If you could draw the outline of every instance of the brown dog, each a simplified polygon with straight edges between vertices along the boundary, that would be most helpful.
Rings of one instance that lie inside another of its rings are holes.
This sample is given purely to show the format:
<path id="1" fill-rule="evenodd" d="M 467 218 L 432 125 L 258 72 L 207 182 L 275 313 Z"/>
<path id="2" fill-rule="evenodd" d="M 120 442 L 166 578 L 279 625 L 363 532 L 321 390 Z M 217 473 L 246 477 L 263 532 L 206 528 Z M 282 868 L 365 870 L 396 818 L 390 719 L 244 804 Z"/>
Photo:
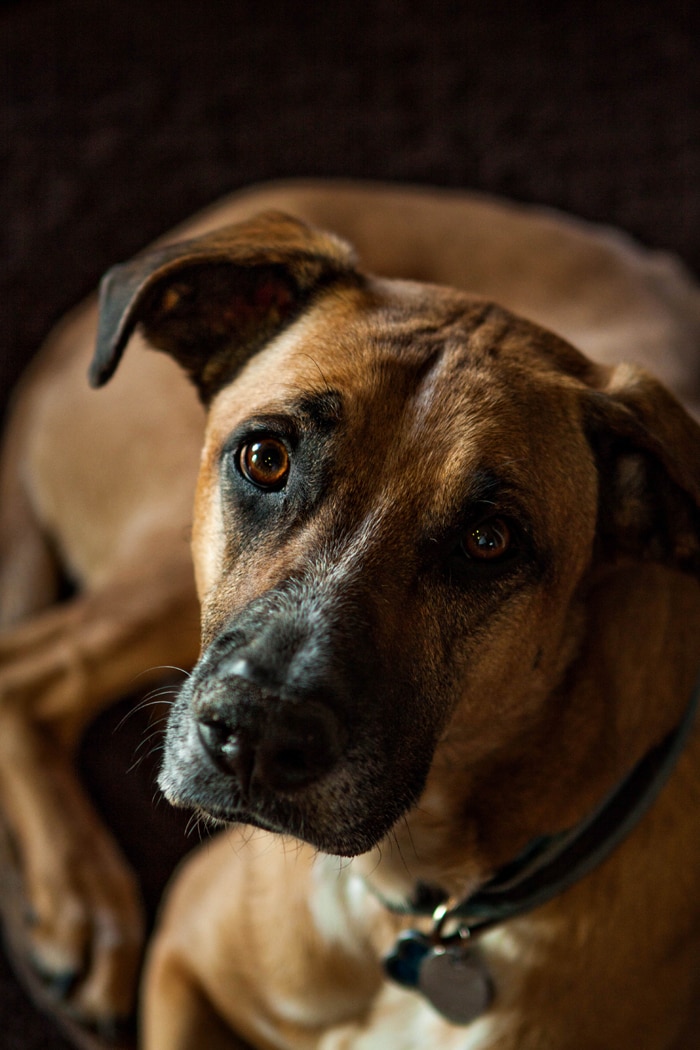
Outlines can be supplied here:
<path id="1" fill-rule="evenodd" d="M 178 361 L 196 385 L 208 416 L 196 491 L 193 548 L 202 627 L 201 656 L 171 710 L 160 785 L 171 800 L 244 829 L 221 836 L 193 857 L 176 880 L 147 968 L 143 1042 L 149 1050 L 236 1046 L 363 1050 L 425 1048 L 684 1050 L 695 1045 L 700 987 L 700 744 L 690 700 L 700 661 L 700 430 L 669 392 L 634 365 L 650 365 L 688 405 L 698 397 L 699 295 L 678 266 L 611 235 L 557 217 L 473 198 L 380 188 L 298 185 L 265 188 L 224 203 L 166 243 L 112 273 L 105 283 L 93 384 L 109 380 L 134 332 Z M 5 445 L 1 530 L 3 618 L 11 626 L 2 640 L 2 800 L 33 921 L 16 935 L 42 972 L 79 978 L 68 1008 L 95 1021 L 127 1012 L 141 936 L 138 894 L 114 844 L 99 826 L 71 771 L 70 753 L 85 723 L 146 667 L 195 662 L 196 610 L 186 542 L 203 422 L 201 409 L 171 361 L 133 346 L 105 392 L 88 394 L 81 383 L 97 325 L 92 305 L 65 322 L 24 385 Z M 54 607 L 57 553 L 82 587 L 75 600 Z M 279 213 L 280 208 L 353 240 L 364 268 L 344 242 Z"/>

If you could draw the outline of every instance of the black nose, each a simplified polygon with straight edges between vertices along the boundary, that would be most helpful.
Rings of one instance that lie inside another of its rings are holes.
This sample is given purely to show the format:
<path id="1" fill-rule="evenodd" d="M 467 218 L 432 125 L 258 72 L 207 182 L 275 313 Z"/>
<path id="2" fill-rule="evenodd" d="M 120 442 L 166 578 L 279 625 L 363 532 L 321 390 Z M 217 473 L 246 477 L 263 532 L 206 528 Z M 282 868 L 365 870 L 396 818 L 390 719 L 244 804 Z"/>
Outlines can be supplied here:
<path id="1" fill-rule="evenodd" d="M 307 702 L 294 705 L 260 720 L 260 725 L 253 728 L 236 725 L 235 721 L 214 715 L 201 718 L 198 723 L 199 735 L 207 751 L 221 770 L 235 778 L 243 795 L 247 797 L 258 786 L 271 791 L 293 791 L 305 787 L 319 779 L 336 764 L 342 751 L 344 734 L 336 716 L 330 709 L 316 702 Z"/>

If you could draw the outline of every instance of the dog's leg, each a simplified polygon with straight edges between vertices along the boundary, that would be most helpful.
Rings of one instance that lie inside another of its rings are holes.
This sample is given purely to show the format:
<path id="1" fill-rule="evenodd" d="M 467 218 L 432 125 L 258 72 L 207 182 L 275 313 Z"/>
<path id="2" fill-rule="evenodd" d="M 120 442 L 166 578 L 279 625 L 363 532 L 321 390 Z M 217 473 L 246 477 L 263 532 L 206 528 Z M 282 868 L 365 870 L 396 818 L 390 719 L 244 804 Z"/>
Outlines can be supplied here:
<path id="1" fill-rule="evenodd" d="M 73 770 L 73 753 L 84 726 L 116 696 L 127 692 L 143 669 L 196 658 L 197 608 L 186 549 L 181 558 L 160 563 L 155 555 L 141 567 L 118 573 L 98 592 L 86 593 L 10 629 L 0 639 L 0 797 L 25 899 L 24 926 L 17 914 L 6 915 L 11 940 L 47 978 L 57 994 L 70 996 L 70 1006 L 79 1016 L 92 1020 L 109 1020 L 130 1012 L 135 972 L 141 948 L 142 922 L 140 900 L 135 881 L 119 850 L 87 800 Z"/>
<path id="2" fill-rule="evenodd" d="M 0 465 L 0 629 L 16 623 L 49 606 L 56 598 L 58 591 L 58 565 L 45 534 L 37 520 L 18 471 L 18 464 L 21 458 L 21 441 L 16 429 L 10 426 L 6 437 L 4 453 Z"/>
<path id="3" fill-rule="evenodd" d="M 364 1023 L 384 983 L 375 941 L 390 945 L 398 923 L 341 863 L 291 840 L 241 828 L 224 832 L 189 856 L 170 888 L 157 933 L 150 946 L 143 985 L 143 1050 L 241 1046 L 293 1048 L 297 1050 L 321 1050 L 325 1033 L 338 1028 L 338 1038 L 364 1037 Z M 218 1042 L 208 1040 L 211 1032 L 222 1033 Z"/>
<path id="4" fill-rule="evenodd" d="M 346 897 L 341 872 L 327 859 L 329 882 L 311 873 L 310 853 L 287 842 L 286 848 L 265 837 L 243 846 L 247 832 L 220 835 L 218 840 L 189 858 L 172 890 L 159 932 L 151 946 L 145 984 L 143 1049 L 156 1050 L 166 1045 L 173 1050 L 230 1050 L 283 1048 L 287 1050 L 378 1050 L 407 1045 L 405 1035 L 411 1033 L 410 1047 L 462 1050 L 465 1030 L 448 1026 L 419 995 L 383 981 L 376 954 L 368 948 L 375 937 L 384 938 L 389 917 L 369 899 L 369 922 L 362 908 L 352 917 L 335 906 Z M 280 862 L 285 869 L 286 880 L 278 885 Z M 227 1012 L 228 1028 L 215 1006 Z M 351 932 L 345 928 L 348 920 L 356 922 Z M 233 1032 L 244 1031 L 249 1043 Z M 304 888 L 315 897 L 303 899 Z M 349 898 L 362 890 L 351 889 Z"/>
<path id="5" fill-rule="evenodd" d="M 196 977 L 187 967 L 186 959 L 169 958 L 162 961 L 155 971 L 151 984 L 152 1004 L 145 1017 L 141 1041 L 145 1047 L 166 1047 L 170 1050 L 192 1050 L 199 1047 L 208 1050 L 252 1050 L 251 1046 L 232 1031 L 222 1020 L 211 1002 L 198 984 Z"/>

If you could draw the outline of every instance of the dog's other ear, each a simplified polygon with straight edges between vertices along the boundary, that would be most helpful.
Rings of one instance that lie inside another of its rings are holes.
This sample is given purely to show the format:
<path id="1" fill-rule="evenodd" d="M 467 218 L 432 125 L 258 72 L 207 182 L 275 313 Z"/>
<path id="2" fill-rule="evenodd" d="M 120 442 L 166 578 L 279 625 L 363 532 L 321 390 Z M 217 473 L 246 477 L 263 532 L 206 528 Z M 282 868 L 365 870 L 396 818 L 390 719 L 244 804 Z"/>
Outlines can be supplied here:
<path id="1" fill-rule="evenodd" d="M 599 537 L 604 557 L 630 556 L 669 564 L 700 576 L 700 428 L 679 403 L 658 381 L 634 366 L 620 365 L 612 369 L 600 369 L 599 376 L 605 376 L 599 388 L 586 394 L 586 420 L 590 439 L 597 456 L 600 475 Z"/>
<path id="2" fill-rule="evenodd" d="M 96 348 L 89 375 L 92 386 L 101 386 L 111 378 L 136 327 L 141 325 L 147 342 L 174 357 L 190 375 L 205 403 L 239 370 L 246 360 L 300 313 L 317 291 L 338 279 L 356 277 L 353 251 L 341 240 L 281 213 L 269 212 L 193 240 L 152 249 L 128 263 L 114 267 L 104 276 L 100 290 L 100 313 Z"/>

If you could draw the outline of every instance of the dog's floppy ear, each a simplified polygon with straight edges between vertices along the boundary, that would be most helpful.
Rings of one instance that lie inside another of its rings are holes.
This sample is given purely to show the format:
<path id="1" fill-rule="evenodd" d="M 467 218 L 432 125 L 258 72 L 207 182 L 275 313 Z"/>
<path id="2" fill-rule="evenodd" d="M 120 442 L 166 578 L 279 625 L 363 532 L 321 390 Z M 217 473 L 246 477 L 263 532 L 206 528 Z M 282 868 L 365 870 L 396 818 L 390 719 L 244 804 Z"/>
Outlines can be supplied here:
<path id="1" fill-rule="evenodd" d="M 154 248 L 128 263 L 114 267 L 104 276 L 100 290 L 100 313 L 96 348 L 89 375 L 92 386 L 101 386 L 111 378 L 136 327 L 140 325 L 149 344 L 172 355 L 191 376 L 205 404 L 256 350 L 296 317 L 319 289 L 343 277 L 356 277 L 352 250 L 341 240 L 278 212 L 266 212 L 251 219 L 190 241 Z"/>
<path id="2" fill-rule="evenodd" d="M 599 371 L 602 380 L 599 389 L 587 393 L 585 410 L 589 436 L 597 456 L 601 481 L 599 535 L 604 553 L 612 556 L 627 555 L 674 565 L 700 576 L 700 427 L 661 384 L 642 370 L 628 364 Z"/>

